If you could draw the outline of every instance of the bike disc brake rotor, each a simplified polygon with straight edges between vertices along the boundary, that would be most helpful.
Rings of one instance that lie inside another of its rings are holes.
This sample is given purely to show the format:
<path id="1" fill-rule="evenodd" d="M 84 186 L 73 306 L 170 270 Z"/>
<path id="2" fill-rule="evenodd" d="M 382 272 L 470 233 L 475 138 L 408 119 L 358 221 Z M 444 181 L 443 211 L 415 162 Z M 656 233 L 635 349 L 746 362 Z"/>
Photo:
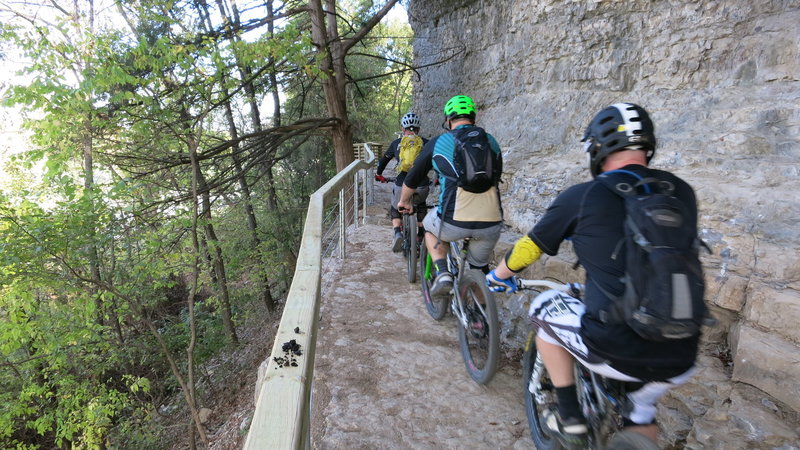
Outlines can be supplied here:
<path id="1" fill-rule="evenodd" d="M 483 353 L 487 353 L 486 355 L 481 355 L 482 358 L 488 357 L 488 349 L 489 344 L 488 339 L 488 323 L 485 314 L 477 304 L 478 302 L 474 292 L 469 289 L 465 289 L 462 294 L 464 302 L 464 310 L 466 322 L 465 326 L 470 343 L 470 347 Z"/>

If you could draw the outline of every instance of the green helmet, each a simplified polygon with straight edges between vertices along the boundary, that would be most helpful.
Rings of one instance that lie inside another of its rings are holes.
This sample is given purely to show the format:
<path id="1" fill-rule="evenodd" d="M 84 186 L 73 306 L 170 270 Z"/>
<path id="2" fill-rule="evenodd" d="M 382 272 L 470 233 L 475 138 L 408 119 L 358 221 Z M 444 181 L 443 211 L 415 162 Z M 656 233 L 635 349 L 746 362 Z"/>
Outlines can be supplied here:
<path id="1" fill-rule="evenodd" d="M 475 105 L 473 101 L 470 97 L 463 95 L 457 95 L 448 100 L 444 107 L 444 114 L 448 119 L 452 119 L 463 116 L 467 117 L 474 118 L 476 113 Z"/>

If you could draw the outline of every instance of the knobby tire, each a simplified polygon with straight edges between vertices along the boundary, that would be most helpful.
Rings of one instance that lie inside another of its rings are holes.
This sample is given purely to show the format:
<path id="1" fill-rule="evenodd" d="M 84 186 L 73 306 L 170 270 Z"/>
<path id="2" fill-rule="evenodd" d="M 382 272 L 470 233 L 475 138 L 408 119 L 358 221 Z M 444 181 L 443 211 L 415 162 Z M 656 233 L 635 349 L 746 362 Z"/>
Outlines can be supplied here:
<path id="1" fill-rule="evenodd" d="M 404 214 L 403 219 L 404 254 L 406 258 L 407 266 L 407 278 L 410 283 L 415 283 L 417 274 L 417 253 L 419 247 L 417 243 L 417 219 L 415 214 L 405 215 Z"/>
<path id="2" fill-rule="evenodd" d="M 547 371 L 544 367 L 538 380 L 541 388 L 537 389 L 546 399 L 545 405 L 537 404 L 534 394 L 529 391 L 529 387 L 537 355 L 537 350 L 535 344 L 535 332 L 531 332 L 528 337 L 523 358 L 522 373 L 522 386 L 530 434 L 536 448 L 540 450 L 554 450 L 563 448 L 557 439 L 549 435 L 544 422 L 543 415 L 545 408 L 555 408 L 557 404 L 555 390 L 550 381 Z"/>
<path id="3" fill-rule="evenodd" d="M 500 348 L 499 326 L 497 308 L 493 295 L 486 285 L 485 276 L 481 271 L 470 269 L 464 272 L 458 283 L 458 288 L 466 311 L 475 311 L 467 314 L 471 316 L 468 322 L 472 322 L 474 317 L 480 316 L 481 331 L 476 331 L 469 323 L 467 329 L 459 322 L 458 331 L 460 346 L 466 369 L 472 379 L 479 384 L 486 384 L 492 379 L 496 372 L 499 358 Z M 484 315 L 474 305 L 476 301 L 484 305 Z"/>

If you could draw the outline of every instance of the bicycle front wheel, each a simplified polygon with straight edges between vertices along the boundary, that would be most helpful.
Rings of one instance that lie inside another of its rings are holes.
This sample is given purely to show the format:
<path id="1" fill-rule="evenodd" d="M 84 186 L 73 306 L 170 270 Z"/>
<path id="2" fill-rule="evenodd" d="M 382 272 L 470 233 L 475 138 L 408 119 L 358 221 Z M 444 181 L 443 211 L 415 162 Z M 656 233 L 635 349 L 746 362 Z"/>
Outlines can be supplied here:
<path id="1" fill-rule="evenodd" d="M 446 310 L 446 304 L 447 300 L 441 297 L 435 297 L 431 295 L 430 290 L 434 277 L 434 271 L 431 257 L 424 242 L 420 245 L 419 266 L 419 273 L 421 290 L 427 311 L 433 319 L 439 321 L 445 316 Z"/>
<path id="2" fill-rule="evenodd" d="M 486 384 L 492 379 L 496 371 L 499 358 L 499 325 L 497 313 L 497 307 L 493 296 L 486 285 L 485 276 L 481 271 L 470 269 L 464 272 L 458 282 L 459 293 L 467 316 L 467 327 L 459 324 L 458 328 L 460 348 L 467 371 L 472 379 L 479 384 Z"/>
<path id="3" fill-rule="evenodd" d="M 522 371 L 524 401 L 531 437 L 537 449 L 542 450 L 554 450 L 562 448 L 559 441 L 549 434 L 543 419 L 544 412 L 548 409 L 557 407 L 556 393 L 542 360 L 538 355 L 535 343 L 535 331 L 531 331 L 528 337 L 523 358 Z"/>
<path id="4" fill-rule="evenodd" d="M 417 222 L 416 215 L 403 215 L 403 221 L 404 249 L 407 265 L 407 278 L 410 283 L 416 283 L 417 267 L 417 254 L 419 246 L 417 240 Z"/>

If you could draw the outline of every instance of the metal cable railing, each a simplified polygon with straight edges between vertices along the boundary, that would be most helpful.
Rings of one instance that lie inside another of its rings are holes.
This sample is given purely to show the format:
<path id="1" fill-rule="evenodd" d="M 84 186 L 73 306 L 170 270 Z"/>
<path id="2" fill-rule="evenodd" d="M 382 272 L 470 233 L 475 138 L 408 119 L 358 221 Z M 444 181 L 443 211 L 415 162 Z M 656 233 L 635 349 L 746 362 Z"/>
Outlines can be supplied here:
<path id="1" fill-rule="evenodd" d="M 364 156 L 351 164 L 314 193 L 310 199 L 295 272 L 270 357 L 257 398 L 256 408 L 244 449 L 297 449 L 310 448 L 310 401 L 321 291 L 322 257 L 346 257 L 346 228 L 350 223 L 357 227 L 360 221 L 365 224 L 367 203 L 372 197 L 369 170 L 375 162 L 375 156 L 369 144 L 359 144 Z"/>

